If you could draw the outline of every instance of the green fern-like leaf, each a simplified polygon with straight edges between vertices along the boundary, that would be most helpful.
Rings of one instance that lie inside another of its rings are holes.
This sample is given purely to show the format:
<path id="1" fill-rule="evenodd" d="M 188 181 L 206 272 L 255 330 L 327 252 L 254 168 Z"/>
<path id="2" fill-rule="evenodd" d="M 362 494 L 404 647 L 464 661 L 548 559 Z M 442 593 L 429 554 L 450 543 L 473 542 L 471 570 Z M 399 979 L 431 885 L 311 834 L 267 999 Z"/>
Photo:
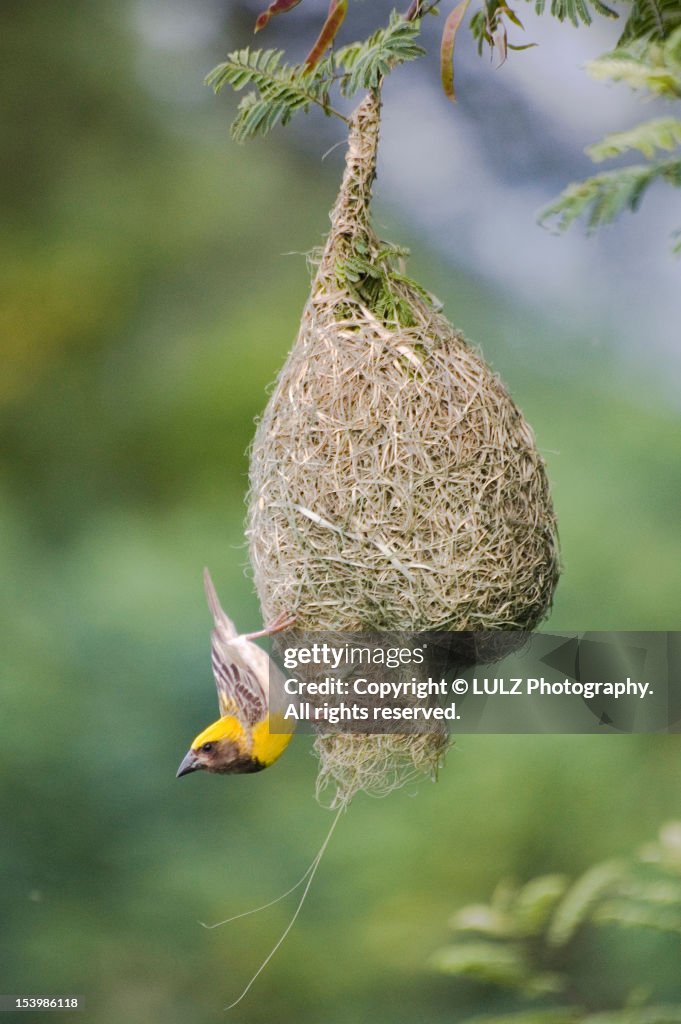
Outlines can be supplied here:
<path id="1" fill-rule="evenodd" d="M 660 152 L 671 152 L 681 147 L 681 120 L 670 116 L 651 120 L 626 131 L 611 134 L 585 150 L 595 162 L 614 158 L 636 150 L 651 161 L 648 165 L 635 165 L 597 175 L 577 184 L 570 185 L 558 198 L 540 214 L 540 223 L 552 222 L 559 230 L 563 230 L 580 217 L 585 216 L 588 230 L 611 222 L 623 211 L 637 209 L 645 193 L 655 181 L 663 181 L 675 187 L 681 187 L 681 159 L 658 160 Z M 594 78 L 626 83 L 632 88 L 645 90 L 654 96 L 677 100 L 681 97 L 681 27 L 677 27 L 663 42 L 652 42 L 639 39 L 627 49 L 618 49 L 586 65 Z M 681 240 L 675 235 L 674 251 L 681 251 Z M 662 0 L 649 0 L 654 5 Z"/>
<path id="2" fill-rule="evenodd" d="M 567 892 L 552 918 L 547 934 L 547 940 L 550 946 L 555 947 L 564 946 L 591 915 L 592 910 L 604 894 L 608 893 L 622 876 L 624 870 L 623 865 L 616 861 L 609 861 L 598 865 L 584 873 Z"/>
<path id="3" fill-rule="evenodd" d="M 611 223 L 617 215 L 625 210 L 636 211 L 645 193 L 654 181 L 663 180 L 677 187 L 681 187 L 681 160 L 659 161 L 650 165 L 637 165 L 601 174 L 566 188 L 556 201 L 541 212 L 539 222 L 543 224 L 552 219 L 558 230 L 564 230 L 583 214 L 587 219 L 587 227 L 590 231 L 603 224 Z"/>
<path id="4" fill-rule="evenodd" d="M 600 0 L 551 0 L 550 13 L 560 21 L 569 20 L 575 26 L 582 24 L 589 25 L 593 22 L 592 8 L 595 13 L 608 18 L 619 18 L 618 13 L 613 9 Z M 546 9 L 546 0 L 534 0 L 534 6 L 537 14 L 543 14 Z"/>
<path id="5" fill-rule="evenodd" d="M 287 66 L 280 64 L 284 51 L 271 49 L 250 51 L 249 47 L 241 50 L 230 53 L 225 61 L 213 69 L 206 77 L 205 81 L 217 94 L 228 83 L 238 92 L 247 86 L 253 85 L 259 88 L 265 88 L 281 80 L 286 74 Z"/>
<path id="6" fill-rule="evenodd" d="M 419 22 L 409 22 L 393 11 L 388 26 L 377 31 L 364 42 L 351 44 L 340 49 L 337 53 L 335 59 L 336 66 L 344 72 L 341 81 L 341 90 L 344 96 L 351 96 L 360 90 L 377 88 L 383 77 L 398 65 L 418 58 L 426 52 L 416 42 L 420 27 Z"/>
<path id="7" fill-rule="evenodd" d="M 237 115 L 232 124 L 231 129 L 232 137 L 238 142 L 243 142 L 247 139 L 258 134 L 266 134 L 278 123 L 286 124 L 293 114 L 295 110 L 305 106 L 302 102 L 291 102 L 291 97 L 284 97 L 277 101 L 262 98 L 255 92 L 248 92 L 239 103 Z"/>
<path id="8" fill-rule="evenodd" d="M 625 21 L 622 33 L 617 45 L 621 47 L 640 41 L 665 40 L 681 23 L 681 7 L 677 0 L 633 0 L 630 11 Z M 576 26 L 583 24 L 588 25 L 592 23 L 594 14 L 609 18 L 619 18 L 618 12 L 601 0 L 550 0 L 550 13 L 561 21 L 569 21 Z M 544 14 L 547 8 L 547 0 L 531 0 L 538 15 Z"/>
<path id="9" fill-rule="evenodd" d="M 233 52 L 207 76 L 206 81 L 217 93 L 228 84 L 237 92 L 251 86 L 251 91 L 241 101 L 232 128 L 232 135 L 238 141 L 269 132 L 276 124 L 286 124 L 296 112 L 308 110 L 313 104 L 319 106 L 328 114 L 339 114 L 328 104 L 331 85 L 338 84 L 342 94 L 348 97 L 363 89 L 377 88 L 383 77 L 398 65 L 422 56 L 425 52 L 415 41 L 420 27 L 419 22 L 409 22 L 394 12 L 387 27 L 377 30 L 368 40 L 344 47 L 335 54 L 329 54 L 311 67 L 308 62 L 301 64 L 284 63 L 282 50 L 252 50 L 248 48 Z"/>
<path id="10" fill-rule="evenodd" d="M 313 103 L 328 111 L 326 99 L 327 80 L 330 66 L 328 59 L 319 63 L 314 70 L 308 70 L 305 66 L 282 63 L 283 50 L 257 50 L 243 49 L 229 54 L 226 61 L 216 67 L 207 77 L 206 81 L 217 93 L 226 85 L 231 85 L 236 92 L 250 86 L 256 87 L 240 101 L 237 115 L 232 125 L 232 135 L 239 143 L 257 134 L 267 134 L 277 123 L 286 124 L 297 111 L 307 111 Z"/>
<path id="11" fill-rule="evenodd" d="M 677 68 L 667 63 L 653 63 L 647 55 L 639 56 L 626 51 L 616 51 L 590 62 L 586 65 L 588 73 L 595 79 L 622 82 L 634 89 L 645 89 L 657 95 L 673 98 L 681 98 L 681 68 Z"/>
<path id="12" fill-rule="evenodd" d="M 637 40 L 665 40 L 681 23 L 681 8 L 677 0 L 635 0 L 618 43 L 618 47 L 626 46 Z"/>
<path id="13" fill-rule="evenodd" d="M 626 131 L 609 134 L 600 142 L 586 148 L 586 153 L 596 162 L 614 158 L 633 150 L 640 152 L 649 159 L 653 159 L 659 150 L 671 151 L 681 144 L 681 120 L 673 118 L 661 118 L 646 122 Z"/>

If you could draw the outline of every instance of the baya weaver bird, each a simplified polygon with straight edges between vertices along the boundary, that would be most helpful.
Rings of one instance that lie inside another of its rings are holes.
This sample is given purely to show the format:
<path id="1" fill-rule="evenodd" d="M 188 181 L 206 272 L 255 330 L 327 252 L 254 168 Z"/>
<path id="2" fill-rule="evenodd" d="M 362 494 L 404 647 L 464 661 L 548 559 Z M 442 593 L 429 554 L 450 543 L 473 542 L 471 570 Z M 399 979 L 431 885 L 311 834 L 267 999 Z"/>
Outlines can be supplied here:
<path id="1" fill-rule="evenodd" d="M 214 620 L 211 642 L 212 667 L 217 689 L 220 718 L 200 733 L 193 741 L 177 772 L 177 778 L 198 770 L 224 774 L 251 773 L 267 768 L 279 758 L 290 742 L 292 734 L 280 714 L 272 714 L 270 707 L 270 684 L 277 686 L 283 683 L 283 677 L 266 652 L 252 642 L 255 638 L 272 635 L 289 627 L 295 621 L 293 616 L 282 614 L 262 630 L 241 636 L 222 608 L 207 568 L 203 573 L 208 604 Z"/>

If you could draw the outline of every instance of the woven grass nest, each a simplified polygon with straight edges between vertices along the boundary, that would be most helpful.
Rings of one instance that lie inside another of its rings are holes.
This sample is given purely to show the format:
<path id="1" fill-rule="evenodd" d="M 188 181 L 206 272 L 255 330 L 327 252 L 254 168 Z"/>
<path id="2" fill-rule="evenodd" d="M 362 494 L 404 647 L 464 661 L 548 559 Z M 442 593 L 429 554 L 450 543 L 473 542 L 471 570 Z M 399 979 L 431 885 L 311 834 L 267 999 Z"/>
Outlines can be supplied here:
<path id="1" fill-rule="evenodd" d="M 501 383 L 481 357 L 439 311 L 430 296 L 402 273 L 400 253 L 377 237 L 370 223 L 369 202 L 375 173 L 380 107 L 379 95 L 370 94 L 352 115 L 344 178 L 331 218 L 331 230 L 316 270 L 297 339 L 282 369 L 252 446 L 248 534 L 254 578 L 266 621 L 283 611 L 297 614 L 296 630 L 335 632 L 445 630 L 499 631 L 533 629 L 548 612 L 559 573 L 556 525 L 545 470 L 531 429 Z M 322 729 L 314 745 L 320 760 L 318 790 L 330 783 L 336 786 L 332 804 L 347 803 L 358 789 L 378 795 L 389 791 L 416 772 L 435 772 L 448 745 L 444 729 L 421 733 L 371 735 Z M 498 657 L 499 640 L 490 639 L 491 649 Z"/>

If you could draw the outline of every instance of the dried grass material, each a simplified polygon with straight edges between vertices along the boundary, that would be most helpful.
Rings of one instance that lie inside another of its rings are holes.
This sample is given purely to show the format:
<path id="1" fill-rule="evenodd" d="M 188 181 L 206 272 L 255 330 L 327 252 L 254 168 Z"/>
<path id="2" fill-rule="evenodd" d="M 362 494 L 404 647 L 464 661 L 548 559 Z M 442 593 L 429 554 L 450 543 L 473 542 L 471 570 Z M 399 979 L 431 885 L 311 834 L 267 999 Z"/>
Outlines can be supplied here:
<path id="1" fill-rule="evenodd" d="M 335 787 L 335 793 L 329 805 L 333 808 L 347 804 L 357 792 L 362 791 L 376 797 L 383 797 L 424 773 L 434 778 L 449 746 L 449 737 L 442 729 L 420 734 L 396 734 L 326 733 L 317 737 L 314 747 L 320 762 L 316 788 L 317 799 L 323 803 L 327 787 Z"/>
<path id="2" fill-rule="evenodd" d="M 258 429 L 252 450 L 249 531 L 251 558 L 265 621 L 284 611 L 297 613 L 296 629 L 346 631 L 531 629 L 546 615 L 559 574 L 556 528 L 545 471 L 531 430 L 498 378 L 419 287 L 396 271 L 369 222 L 369 198 L 374 175 L 379 122 L 379 99 L 370 95 L 353 115 L 344 179 L 331 218 L 331 230 L 315 276 L 299 332 Z M 447 745 L 444 735 L 430 732 L 422 736 L 321 735 L 317 740 L 321 786 L 332 779 L 338 787 L 336 801 L 345 802 L 360 788 L 375 793 L 389 791 L 413 770 L 435 770 Z"/>

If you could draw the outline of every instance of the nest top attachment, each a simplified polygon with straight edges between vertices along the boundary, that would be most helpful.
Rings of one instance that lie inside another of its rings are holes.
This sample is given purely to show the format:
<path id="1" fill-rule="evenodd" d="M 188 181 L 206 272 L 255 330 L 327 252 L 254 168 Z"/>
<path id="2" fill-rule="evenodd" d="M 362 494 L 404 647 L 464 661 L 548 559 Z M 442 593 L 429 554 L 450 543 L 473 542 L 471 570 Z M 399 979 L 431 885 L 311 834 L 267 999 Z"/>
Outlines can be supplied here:
<path id="1" fill-rule="evenodd" d="M 376 166 L 380 126 L 380 96 L 371 92 L 351 115 L 344 174 L 337 198 L 330 216 L 331 227 L 320 262 L 316 281 L 329 278 L 339 258 L 352 252 L 358 239 L 365 240 L 368 234 L 374 235 L 370 228 L 370 207 L 372 188 L 376 175 Z"/>

